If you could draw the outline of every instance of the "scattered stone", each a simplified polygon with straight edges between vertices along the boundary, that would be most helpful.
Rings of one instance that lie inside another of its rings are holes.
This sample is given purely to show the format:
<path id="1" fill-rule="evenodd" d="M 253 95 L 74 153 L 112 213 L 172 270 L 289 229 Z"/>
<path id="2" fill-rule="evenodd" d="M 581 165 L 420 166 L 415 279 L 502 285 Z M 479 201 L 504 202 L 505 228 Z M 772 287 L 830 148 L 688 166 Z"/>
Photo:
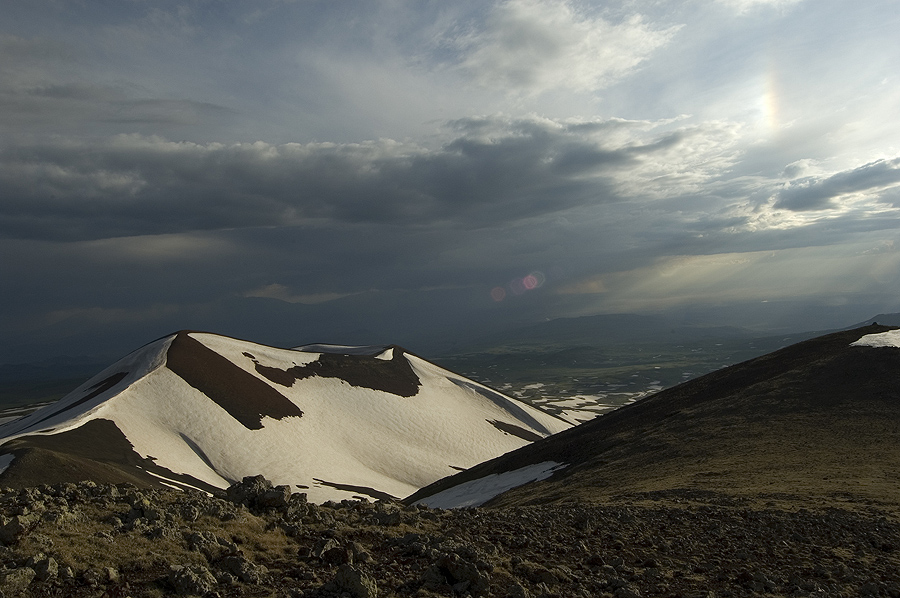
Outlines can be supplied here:
<path id="1" fill-rule="evenodd" d="M 256 506 L 261 509 L 279 509 L 287 507 L 289 505 L 291 493 L 289 486 L 283 485 L 279 485 L 264 492 L 255 498 Z"/>
<path id="2" fill-rule="evenodd" d="M 462 558 L 457 554 L 451 553 L 440 556 L 435 564 L 456 592 L 461 593 L 466 591 L 476 596 L 486 593 L 489 588 L 489 581 L 486 575 L 479 571 L 475 564 Z"/>
<path id="3" fill-rule="evenodd" d="M 19 596 L 28 588 L 35 576 L 35 571 L 29 567 L 22 567 L 0 573 L 0 591 L 3 595 L 8 597 Z"/>
<path id="4" fill-rule="evenodd" d="M 788 511 L 761 502 L 753 508 L 726 497 L 673 492 L 665 501 L 650 493 L 641 494 L 635 505 L 528 507 L 505 510 L 471 509 L 452 511 L 401 507 L 393 503 L 346 500 L 325 505 L 308 504 L 305 498 L 253 478 L 241 482 L 247 505 L 200 493 L 82 484 L 0 491 L 0 525 L 10 543 L 0 546 L 0 596 L 144 596 L 163 590 L 171 595 L 240 598 L 258 595 L 328 598 L 384 595 L 537 598 L 635 598 L 645 596 L 713 597 L 763 595 L 786 596 L 864 596 L 900 598 L 900 526 L 893 508 L 870 504 Z M 85 569 L 83 543 L 70 541 L 82 529 L 100 556 Z M 56 525 L 66 513 L 76 514 L 65 527 Z M 142 556 L 130 561 L 122 557 L 137 548 Z"/>
<path id="5" fill-rule="evenodd" d="M 102 585 L 107 581 L 107 577 L 106 572 L 97 567 L 91 567 L 86 569 L 82 575 L 82 579 L 87 586 L 96 587 Z"/>
<path id="6" fill-rule="evenodd" d="M 239 580 L 246 583 L 258 584 L 262 582 L 264 577 L 268 572 L 267 567 L 254 564 L 245 557 L 241 555 L 233 555 L 224 558 L 219 562 L 219 566 L 226 572 L 234 576 Z"/>
<path id="7" fill-rule="evenodd" d="M 46 582 L 55 579 L 59 574 L 59 566 L 56 560 L 51 557 L 43 557 L 32 565 L 38 580 Z"/>
<path id="8" fill-rule="evenodd" d="M 208 561 L 212 562 L 220 559 L 226 555 L 235 553 L 239 550 L 236 544 L 226 540 L 209 531 L 204 531 L 200 532 L 192 532 L 186 539 L 188 548 L 202 553 Z"/>
<path id="9" fill-rule="evenodd" d="M 168 576 L 168 582 L 178 595 L 192 595 L 203 596 L 213 591 L 217 585 L 217 581 L 215 577 L 207 568 L 199 565 L 194 565 L 190 566 L 178 566 L 171 569 Z"/>
<path id="10" fill-rule="evenodd" d="M 39 520 L 35 515 L 23 515 L 14 515 L 11 519 L 0 520 L 0 543 L 7 545 L 15 544 L 25 534 L 36 526 Z"/>
<path id="11" fill-rule="evenodd" d="M 225 495 L 227 500 L 235 504 L 245 506 L 255 513 L 277 511 L 294 516 L 302 517 L 307 511 L 307 503 L 306 494 L 292 494 L 289 486 L 285 485 L 273 486 L 271 482 L 262 475 L 244 477 L 241 481 L 231 485 L 226 491 Z"/>

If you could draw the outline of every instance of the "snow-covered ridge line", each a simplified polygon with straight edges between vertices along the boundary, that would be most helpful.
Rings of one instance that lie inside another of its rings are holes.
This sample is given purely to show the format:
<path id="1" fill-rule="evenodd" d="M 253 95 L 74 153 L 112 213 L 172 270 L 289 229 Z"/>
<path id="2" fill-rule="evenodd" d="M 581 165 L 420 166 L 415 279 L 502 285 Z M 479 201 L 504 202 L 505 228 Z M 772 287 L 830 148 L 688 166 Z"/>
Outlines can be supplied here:
<path id="1" fill-rule="evenodd" d="M 68 438 L 88 422 L 106 421 L 101 435 L 76 435 L 82 455 L 71 457 L 79 468 L 84 459 L 101 459 L 109 476 L 125 472 L 149 484 L 169 483 L 204 488 L 223 488 L 247 475 L 263 474 L 275 483 L 304 488 L 312 501 L 338 500 L 367 494 L 403 497 L 437 480 L 571 426 L 568 422 L 439 367 L 396 346 L 358 347 L 315 346 L 329 351 L 281 349 L 207 333 L 181 331 L 149 345 L 127 356 L 57 403 L 0 428 L 0 459 L 12 461 L 0 477 L 0 485 L 11 476 L 39 475 L 17 467 L 19 456 L 74 446 Z"/>
<path id="2" fill-rule="evenodd" d="M 0 439 L 6 440 L 19 434 L 36 430 L 50 429 L 59 432 L 76 427 L 97 408 L 126 388 L 165 365 L 167 352 L 176 335 L 171 335 L 152 342 L 130 353 L 94 376 L 58 401 L 21 418 L 0 425 Z"/>

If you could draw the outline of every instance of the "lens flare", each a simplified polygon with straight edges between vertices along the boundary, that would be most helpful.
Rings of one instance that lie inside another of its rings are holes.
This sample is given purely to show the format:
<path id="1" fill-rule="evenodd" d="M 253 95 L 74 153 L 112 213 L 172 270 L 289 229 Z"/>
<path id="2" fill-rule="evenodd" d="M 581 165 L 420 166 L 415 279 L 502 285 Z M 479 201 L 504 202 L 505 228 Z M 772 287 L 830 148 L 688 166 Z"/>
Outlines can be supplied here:
<path id="1" fill-rule="evenodd" d="M 527 276 L 523 278 L 523 284 L 528 290 L 532 290 L 541 287 L 544 283 L 546 279 L 542 272 L 537 271 L 533 271 Z"/>
<path id="2" fill-rule="evenodd" d="M 546 282 L 546 277 L 541 271 L 534 271 L 521 278 L 515 278 L 508 283 L 505 288 L 501 286 L 494 287 L 490 292 L 492 299 L 497 302 L 503 301 L 509 293 L 517 296 L 539 288 Z"/>

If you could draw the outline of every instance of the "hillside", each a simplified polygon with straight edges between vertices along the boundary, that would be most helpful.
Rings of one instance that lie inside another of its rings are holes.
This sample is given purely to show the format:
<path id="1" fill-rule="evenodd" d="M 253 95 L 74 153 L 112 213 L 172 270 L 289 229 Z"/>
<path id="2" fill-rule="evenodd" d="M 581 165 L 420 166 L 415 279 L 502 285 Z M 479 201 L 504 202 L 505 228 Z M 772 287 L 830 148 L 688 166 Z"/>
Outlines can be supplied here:
<path id="1" fill-rule="evenodd" d="M 849 500 L 897 506 L 900 493 L 900 348 L 851 345 L 863 336 L 888 332 L 892 327 L 874 325 L 826 335 L 717 371 L 665 391 L 426 488 L 410 497 L 434 505 L 477 504 L 492 496 L 491 484 L 502 491 L 505 477 L 520 485 L 540 471 L 546 479 L 512 489 L 485 503 L 496 507 L 533 504 L 601 503 L 618 498 L 668 492 L 713 492 L 771 500 L 818 500 L 831 504 Z"/>
<path id="2" fill-rule="evenodd" d="M 815 338 L 690 381 L 582 425 L 558 433 L 432 485 L 406 500 L 446 504 L 488 500 L 484 507 L 446 510 L 363 497 L 315 504 L 289 486 L 276 486 L 258 475 L 206 492 L 91 481 L 0 489 L 0 595 L 28 598 L 122 596 L 157 598 L 161 596 L 335 598 L 415 597 L 566 598 L 821 596 L 840 598 L 900 596 L 900 520 L 898 438 L 900 431 L 900 332 L 883 325 Z M 325 371 L 372 386 L 374 360 L 416 362 L 399 348 L 308 347 L 310 363 L 276 362 L 275 355 L 297 361 L 299 357 L 229 339 L 192 336 L 236 364 L 235 349 L 249 353 L 244 371 L 266 372 L 271 388 L 285 388 L 273 380 L 289 375 L 300 381 L 311 363 L 317 363 L 319 384 L 330 381 Z M 75 453 L 101 423 L 98 406 L 113 401 L 118 383 L 128 388 L 148 375 L 134 366 L 116 383 L 108 371 L 73 397 L 24 427 L 77 421 L 84 436 L 27 433 L 21 441 L 70 437 L 69 463 L 104 463 Z M 409 393 L 411 380 L 402 364 L 388 376 L 393 392 Z M 251 426 L 270 420 L 232 407 L 235 415 Z M 177 353 L 167 364 L 210 391 L 187 371 Z M 31 454 L 48 455 L 33 448 L 16 454 L 11 471 Z M 353 364 L 348 355 L 364 358 L 365 367 Z M 138 356 L 133 364 L 161 363 Z M 497 497 L 503 482 L 512 488 Z M 415 376 L 425 384 L 419 364 Z"/>
<path id="3" fill-rule="evenodd" d="M 292 350 L 275 348 L 212 334 L 183 331 L 152 342 L 118 361 L 58 402 L 0 427 L 0 485 L 19 487 L 86 480 L 107 483 L 127 482 L 144 487 L 194 488 L 209 491 L 223 489 L 247 475 L 264 474 L 278 484 L 304 490 L 312 501 L 319 502 L 364 496 L 375 498 L 401 497 L 435 480 L 571 426 L 566 422 L 430 363 L 396 346 L 354 347 L 316 345 Z"/>

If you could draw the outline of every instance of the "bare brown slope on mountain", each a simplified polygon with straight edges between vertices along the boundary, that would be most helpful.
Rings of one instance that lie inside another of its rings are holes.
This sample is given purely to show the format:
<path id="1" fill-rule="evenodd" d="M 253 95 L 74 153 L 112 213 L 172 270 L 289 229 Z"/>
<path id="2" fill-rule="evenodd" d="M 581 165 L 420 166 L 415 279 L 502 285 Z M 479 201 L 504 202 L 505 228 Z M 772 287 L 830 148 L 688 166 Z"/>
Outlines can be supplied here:
<path id="1" fill-rule="evenodd" d="M 176 473 L 155 464 L 153 458 L 142 458 L 112 420 L 97 418 L 71 430 L 49 435 L 37 434 L 22 436 L 5 444 L 4 449 L 15 455 L 15 460 L 0 473 L 0 487 L 21 488 L 43 484 L 73 483 L 88 480 L 98 483 L 129 483 L 141 488 L 162 488 L 161 477 L 170 486 L 199 488 L 212 493 L 218 489 L 189 475 Z"/>
<path id="2" fill-rule="evenodd" d="M 521 486 L 496 497 L 485 506 L 599 502 L 637 493 L 683 491 L 706 491 L 769 499 L 815 498 L 823 502 L 870 501 L 893 506 L 900 505 L 900 349 L 849 346 L 864 335 L 888 331 L 894 327 L 874 325 L 819 337 L 743 363 L 719 370 L 498 458 L 420 490 L 408 500 L 413 501 L 464 481 L 549 460 L 571 464 L 549 479 Z"/>

